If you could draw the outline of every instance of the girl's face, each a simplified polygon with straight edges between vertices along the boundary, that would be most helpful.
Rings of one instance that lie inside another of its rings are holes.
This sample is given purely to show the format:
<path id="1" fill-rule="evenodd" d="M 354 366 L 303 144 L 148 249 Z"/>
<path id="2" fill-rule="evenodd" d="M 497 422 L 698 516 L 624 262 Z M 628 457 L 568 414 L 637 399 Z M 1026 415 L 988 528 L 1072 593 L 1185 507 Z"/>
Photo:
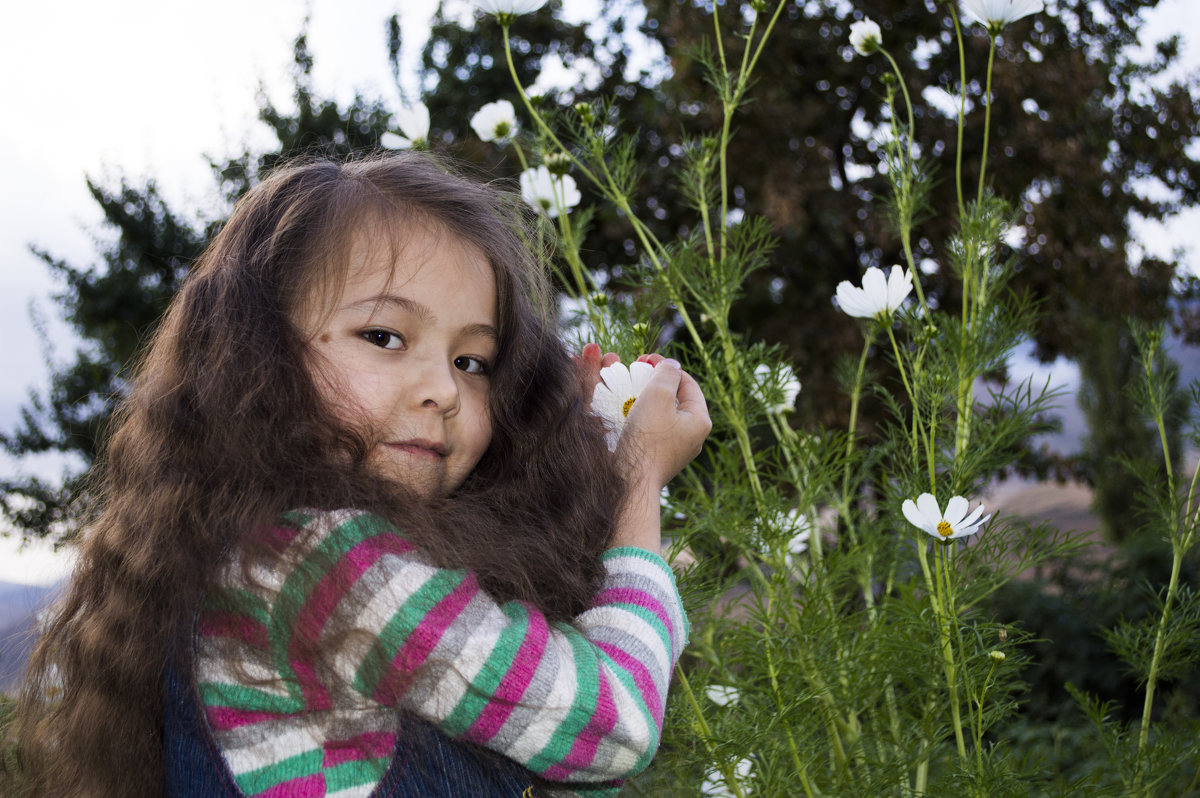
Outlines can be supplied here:
<path id="1" fill-rule="evenodd" d="M 496 288 L 492 268 L 481 251 L 432 225 L 421 224 L 413 230 L 398 253 L 385 243 L 390 237 L 369 227 L 358 235 L 350 257 L 344 289 L 333 306 L 321 296 L 307 302 L 294 320 L 309 340 L 315 382 L 326 404 L 342 422 L 365 428 L 372 445 L 368 460 L 381 474 L 428 498 L 446 495 L 460 486 L 488 448 L 493 427 L 488 406 L 489 376 L 498 348 Z"/>

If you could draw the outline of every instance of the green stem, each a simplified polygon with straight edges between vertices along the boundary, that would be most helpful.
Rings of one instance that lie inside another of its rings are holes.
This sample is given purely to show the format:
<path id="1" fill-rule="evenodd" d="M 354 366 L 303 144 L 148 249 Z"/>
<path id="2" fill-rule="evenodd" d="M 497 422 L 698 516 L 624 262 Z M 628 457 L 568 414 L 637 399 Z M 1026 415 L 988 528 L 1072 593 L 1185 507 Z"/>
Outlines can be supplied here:
<path id="1" fill-rule="evenodd" d="M 678 682 L 683 690 L 691 708 L 700 731 L 703 742 L 708 752 L 710 760 L 714 762 L 728 786 L 732 788 L 739 798 L 745 798 L 735 773 L 732 768 L 723 763 L 718 763 L 716 752 L 712 745 L 712 733 L 684 671 L 682 667 L 676 664 L 675 671 Z"/>
<path id="2" fill-rule="evenodd" d="M 855 446 L 856 423 L 866 361 L 874 336 L 873 331 L 865 337 L 852 390 L 847 442 L 843 472 L 843 493 L 848 503 L 849 486 L 851 470 L 851 462 Z"/>
<path id="3" fill-rule="evenodd" d="M 763 624 L 762 644 L 767 662 L 768 674 L 776 707 L 782 715 L 784 705 L 778 679 L 778 670 L 775 663 L 771 638 L 771 624 Z M 767 600 L 766 613 L 767 619 L 773 619 L 774 597 L 774 588 L 755 563 L 748 570 L 759 579 L 766 593 Z M 804 770 L 790 724 L 784 726 L 797 774 Z M 829 726 L 835 745 L 835 753 L 840 752 L 839 758 L 844 768 L 846 761 L 846 756 L 836 729 L 836 715 L 833 716 L 833 724 Z M 830 713 L 836 713 L 836 705 L 829 691 L 826 687 L 821 693 Z M 824 685 L 813 668 L 806 668 L 809 672 L 810 681 Z"/>
<path id="4" fill-rule="evenodd" d="M 960 75 L 960 101 L 957 118 L 956 174 L 955 181 L 960 219 L 965 218 L 965 204 L 963 192 L 962 169 L 962 159 L 965 122 L 966 88 L 965 53 L 961 28 L 954 4 L 948 4 L 955 31 L 958 48 Z"/>
<path id="5" fill-rule="evenodd" d="M 1170 621 L 1182 563 L 1182 551 L 1177 545 L 1173 545 L 1173 556 L 1171 573 L 1161 615 L 1159 619 L 1150 669 L 1147 678 L 1141 725 L 1138 738 L 1138 760 L 1134 786 L 1135 793 L 1140 787 L 1145 764 L 1143 757 L 1148 740 L 1153 705 L 1159 669 L 1165 645 L 1166 631 Z M 1148 786 L 1145 795 L 1152 794 Z"/>
<path id="6" fill-rule="evenodd" d="M 977 205 L 981 205 L 983 199 L 990 132 L 990 117 L 992 105 L 991 91 L 996 41 L 996 35 L 992 34 L 991 38 L 984 99 L 985 111 L 985 117 L 983 147 L 981 157 L 977 198 Z"/>
<path id="7" fill-rule="evenodd" d="M 554 144 L 555 148 L 567 156 L 571 161 L 589 181 L 599 187 L 603 185 L 581 160 L 564 145 L 533 106 L 518 77 L 512 55 L 509 34 L 509 25 L 502 25 L 502 34 L 507 65 L 517 91 L 528 113 L 544 136 Z"/>
<path id="8" fill-rule="evenodd" d="M 888 51 L 882 47 L 878 49 L 889 61 L 903 94 L 908 123 L 903 174 L 897 180 L 897 185 L 907 185 L 912 181 L 915 170 L 915 159 L 913 155 L 913 144 L 915 136 L 915 127 L 913 106 L 904 77 L 896 61 Z M 901 242 L 905 253 L 906 263 L 914 277 L 914 283 L 919 303 L 927 318 L 930 314 L 920 281 L 916 279 L 917 271 L 911 243 L 913 210 L 911 196 L 911 188 L 905 187 L 910 196 L 905 196 L 899 208 L 901 215 L 899 222 Z"/>
<path id="9" fill-rule="evenodd" d="M 991 685 L 991 680 L 995 672 L 996 664 L 993 660 L 976 703 L 978 709 L 974 726 L 974 743 L 976 751 L 977 768 L 981 778 L 983 774 L 982 748 L 984 707 L 987 692 Z"/>
<path id="10" fill-rule="evenodd" d="M 937 561 L 939 589 L 943 591 L 941 604 L 944 610 L 939 616 L 939 632 L 945 674 L 950 700 L 951 718 L 960 760 L 966 763 L 967 755 L 962 726 L 961 709 L 958 695 L 957 668 L 951 635 L 951 627 L 955 620 L 951 610 L 951 589 L 947 552 L 948 544 L 939 543 Z"/>

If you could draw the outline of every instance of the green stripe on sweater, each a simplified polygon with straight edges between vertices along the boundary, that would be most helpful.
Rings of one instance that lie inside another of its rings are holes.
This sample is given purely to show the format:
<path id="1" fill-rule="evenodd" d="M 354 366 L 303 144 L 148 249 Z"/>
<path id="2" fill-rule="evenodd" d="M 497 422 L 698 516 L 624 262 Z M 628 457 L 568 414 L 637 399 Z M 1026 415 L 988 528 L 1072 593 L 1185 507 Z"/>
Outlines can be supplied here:
<path id="1" fill-rule="evenodd" d="M 330 793 L 354 787 L 375 783 L 382 779 L 390 763 L 390 757 L 350 761 L 324 770 L 326 786 L 326 791 Z"/>
<path id="2" fill-rule="evenodd" d="M 526 636 L 529 624 L 529 616 L 524 606 L 517 602 L 510 602 L 500 607 L 511 623 L 497 639 L 487 659 L 467 691 L 443 724 L 443 729 L 452 736 L 461 736 L 467 731 L 489 704 L 498 703 L 495 694 L 503 678 L 507 675 Z"/>
<path id="3" fill-rule="evenodd" d="M 375 535 L 390 531 L 391 527 L 376 516 L 358 514 L 332 528 L 288 575 L 276 598 L 268 627 L 274 665 L 288 684 L 299 688 L 287 653 L 293 637 L 297 633 L 296 618 L 310 604 L 312 592 L 329 571 L 342 560 L 351 548 Z"/>
<path id="4" fill-rule="evenodd" d="M 565 638 L 571 645 L 576 672 L 575 682 L 576 690 L 575 699 L 563 720 L 550 734 L 545 745 L 526 765 L 530 770 L 540 773 L 561 762 L 569 753 L 576 740 L 594 717 L 599 692 L 600 676 L 596 649 L 575 629 L 564 623 L 556 623 L 551 627 L 564 633 Z"/>
<path id="5" fill-rule="evenodd" d="M 323 760 L 322 749 L 316 748 L 275 762 L 267 766 L 246 772 L 235 777 L 238 787 L 248 796 L 267 790 L 283 782 L 319 773 Z"/>
<path id="6" fill-rule="evenodd" d="M 303 702 L 289 696 L 282 696 L 247 686 L 223 683 L 205 682 L 198 685 L 198 690 L 203 703 L 207 708 L 226 707 L 233 707 L 239 710 L 258 712 L 265 712 L 285 714 L 297 714 L 305 709 Z"/>
<path id="7" fill-rule="evenodd" d="M 379 632 L 370 649 L 357 668 L 352 686 L 366 697 L 373 697 L 380 681 L 392 670 L 392 665 L 397 653 L 434 607 L 466 579 L 467 572 L 459 570 L 431 570 L 429 578 L 403 602 Z"/>

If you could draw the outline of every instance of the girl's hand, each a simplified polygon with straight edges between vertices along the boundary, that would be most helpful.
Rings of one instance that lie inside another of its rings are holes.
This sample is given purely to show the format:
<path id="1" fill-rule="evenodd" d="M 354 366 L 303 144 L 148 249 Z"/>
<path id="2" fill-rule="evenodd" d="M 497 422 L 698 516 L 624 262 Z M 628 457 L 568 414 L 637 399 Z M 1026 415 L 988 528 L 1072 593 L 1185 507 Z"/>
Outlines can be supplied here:
<path id="1" fill-rule="evenodd" d="M 712 427 L 705 398 L 697 382 L 681 368 L 677 361 L 654 354 L 638 358 L 655 366 L 650 380 L 630 409 L 618 448 L 618 455 L 626 463 L 631 481 L 652 489 L 656 494 L 698 454 Z"/>
<path id="2" fill-rule="evenodd" d="M 660 509 L 659 501 L 661 489 L 698 454 L 712 426 L 704 396 L 695 380 L 681 369 L 678 362 L 654 355 L 640 357 L 655 366 L 652 376 L 630 410 L 616 453 L 625 468 L 629 482 L 626 500 L 619 513 L 612 543 L 616 546 L 634 546 L 661 554 Z"/>

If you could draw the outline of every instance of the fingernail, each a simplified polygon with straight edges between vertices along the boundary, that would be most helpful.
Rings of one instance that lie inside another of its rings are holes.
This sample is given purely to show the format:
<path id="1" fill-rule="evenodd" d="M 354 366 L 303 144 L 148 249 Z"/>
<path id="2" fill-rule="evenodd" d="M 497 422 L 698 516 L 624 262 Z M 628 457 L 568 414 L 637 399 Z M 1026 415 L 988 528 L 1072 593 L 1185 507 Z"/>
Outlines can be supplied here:
<path id="1" fill-rule="evenodd" d="M 671 358 L 667 358 L 660 362 L 662 365 L 666 365 L 676 369 L 681 370 L 681 362 Z"/>

